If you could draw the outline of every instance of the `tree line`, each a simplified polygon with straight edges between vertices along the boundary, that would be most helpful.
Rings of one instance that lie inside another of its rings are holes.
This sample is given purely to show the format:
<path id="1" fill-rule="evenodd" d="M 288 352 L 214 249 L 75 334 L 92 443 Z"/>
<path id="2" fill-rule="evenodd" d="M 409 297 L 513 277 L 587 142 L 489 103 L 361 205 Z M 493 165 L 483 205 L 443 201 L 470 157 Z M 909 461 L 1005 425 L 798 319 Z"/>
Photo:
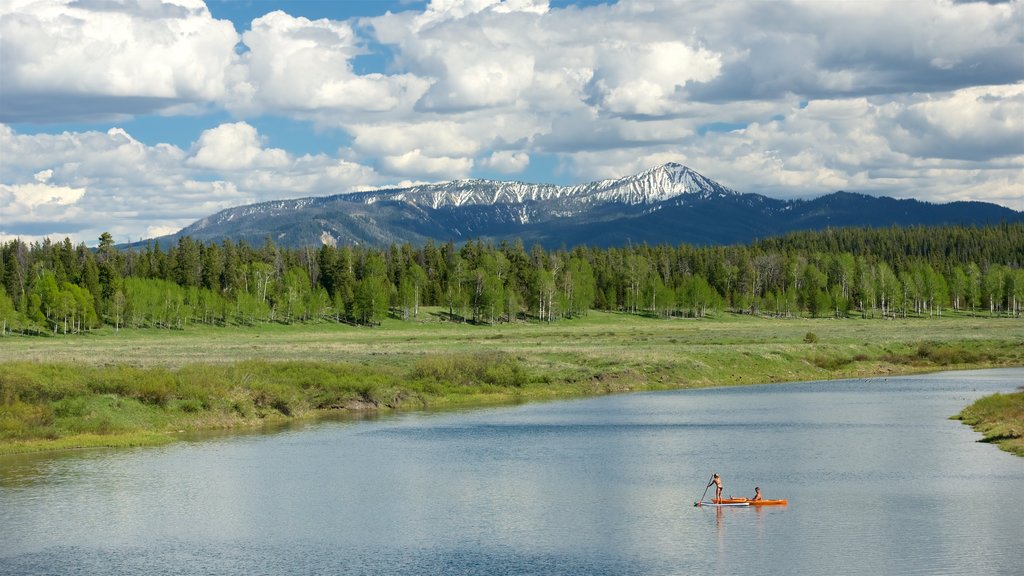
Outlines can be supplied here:
<path id="1" fill-rule="evenodd" d="M 1019 317 L 1024 303 L 1024 223 L 981 227 L 850 228 L 796 233 L 737 246 L 649 245 L 547 250 L 536 244 L 528 250 L 521 241 L 494 243 L 471 241 L 463 244 L 427 242 L 424 246 L 393 245 L 385 249 L 358 246 L 282 248 L 267 239 L 261 247 L 242 242 L 203 243 L 184 236 L 166 249 L 153 242 L 140 249 L 118 249 L 110 233 L 102 234 L 95 249 L 65 241 L 26 243 L 15 239 L 0 245 L 0 334 L 77 334 L 100 326 L 181 329 L 190 324 L 237 325 L 331 321 L 373 326 L 389 315 L 404 320 L 420 318 L 424 305 L 447 320 L 484 324 L 520 321 L 550 322 L 581 316 L 594 309 L 660 317 L 700 317 L 719 310 L 773 316 L 896 317 L 941 315 L 950 310 Z"/>

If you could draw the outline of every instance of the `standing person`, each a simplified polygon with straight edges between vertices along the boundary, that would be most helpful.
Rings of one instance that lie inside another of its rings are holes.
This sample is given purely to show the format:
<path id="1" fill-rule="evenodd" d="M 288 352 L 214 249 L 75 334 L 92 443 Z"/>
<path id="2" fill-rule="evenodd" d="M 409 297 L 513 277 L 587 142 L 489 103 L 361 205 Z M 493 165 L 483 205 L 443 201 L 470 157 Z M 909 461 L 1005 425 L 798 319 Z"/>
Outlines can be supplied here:
<path id="1" fill-rule="evenodd" d="M 707 487 L 710 487 L 713 483 L 716 487 L 715 500 L 714 498 L 713 502 L 717 502 L 721 500 L 723 487 L 721 478 L 719 474 L 715 473 Z"/>

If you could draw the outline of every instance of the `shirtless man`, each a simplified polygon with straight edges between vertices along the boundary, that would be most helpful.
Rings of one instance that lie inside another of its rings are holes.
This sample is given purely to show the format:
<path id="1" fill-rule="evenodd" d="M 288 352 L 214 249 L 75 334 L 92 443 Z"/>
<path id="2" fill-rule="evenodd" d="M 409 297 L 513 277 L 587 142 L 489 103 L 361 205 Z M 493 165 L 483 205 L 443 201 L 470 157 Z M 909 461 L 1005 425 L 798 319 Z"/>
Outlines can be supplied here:
<path id="1" fill-rule="evenodd" d="M 716 486 L 715 501 L 721 500 L 723 487 L 721 477 L 715 472 L 711 481 L 708 485 L 709 488 L 713 484 Z"/>
<path id="2" fill-rule="evenodd" d="M 759 501 L 763 499 L 760 488 L 759 487 L 755 487 L 755 494 L 751 501 Z"/>

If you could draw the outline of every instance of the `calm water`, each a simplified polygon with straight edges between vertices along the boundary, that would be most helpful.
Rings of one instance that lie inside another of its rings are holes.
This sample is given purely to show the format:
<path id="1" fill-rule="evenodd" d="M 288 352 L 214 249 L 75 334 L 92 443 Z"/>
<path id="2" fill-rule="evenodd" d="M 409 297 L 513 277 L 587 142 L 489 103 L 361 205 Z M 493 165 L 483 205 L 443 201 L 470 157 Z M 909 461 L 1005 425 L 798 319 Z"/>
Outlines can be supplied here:
<path id="1" fill-rule="evenodd" d="M 976 441 L 978 434 L 948 417 L 983 394 L 1011 390 L 1024 383 L 1024 368 L 896 378 L 625 395 L 455 413 L 398 415 L 362 422 L 325 422 L 267 435 L 227 436 L 154 449 L 83 452 L 58 456 L 0 457 L 0 574 L 537 574 L 622 575 L 721 574 L 1021 574 L 1024 567 L 1024 461 Z M 711 510 L 693 507 L 713 471 L 722 474 L 726 494 L 751 495 L 756 483 L 768 498 L 789 498 L 787 508 Z"/>

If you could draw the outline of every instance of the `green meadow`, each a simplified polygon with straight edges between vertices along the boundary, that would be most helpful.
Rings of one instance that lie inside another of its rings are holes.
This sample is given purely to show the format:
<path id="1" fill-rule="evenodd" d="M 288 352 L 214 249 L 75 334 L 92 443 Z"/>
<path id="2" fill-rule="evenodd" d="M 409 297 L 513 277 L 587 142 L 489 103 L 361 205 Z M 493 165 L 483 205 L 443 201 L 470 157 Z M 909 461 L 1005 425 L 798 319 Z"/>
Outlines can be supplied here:
<path id="1" fill-rule="evenodd" d="M 103 329 L 71 337 L 0 337 L 0 453 L 102 446 L 146 445 L 173 441 L 184 433 L 203 430 L 249 428 L 298 419 L 375 410 L 435 409 L 631 391 L 891 375 L 940 370 L 1024 365 L 1024 323 L 1020 319 L 961 316 L 903 319 L 772 319 L 727 313 L 700 319 L 655 319 L 615 313 L 590 312 L 586 317 L 548 324 L 532 322 L 477 326 L 442 321 L 442 310 L 427 309 L 418 321 L 387 320 L 373 328 L 330 323 L 236 327 L 191 326 L 183 330 Z"/>

